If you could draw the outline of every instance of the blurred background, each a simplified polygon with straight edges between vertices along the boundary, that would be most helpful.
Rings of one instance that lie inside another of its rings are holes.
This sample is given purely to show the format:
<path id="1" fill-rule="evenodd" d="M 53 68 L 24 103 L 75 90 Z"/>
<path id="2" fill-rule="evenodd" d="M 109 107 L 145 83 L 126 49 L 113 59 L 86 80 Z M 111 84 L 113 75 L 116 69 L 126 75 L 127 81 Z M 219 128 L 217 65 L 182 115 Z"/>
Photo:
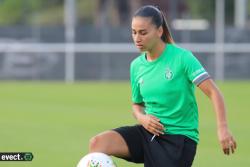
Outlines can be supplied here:
<path id="1" fill-rule="evenodd" d="M 0 167 L 42 167 L 46 166 L 61 167 L 73 167 L 88 151 L 88 142 L 91 137 L 106 130 L 126 125 L 132 125 L 137 123 L 131 113 L 129 74 L 129 64 L 139 53 L 133 44 L 131 36 L 131 18 L 136 9 L 143 5 L 151 4 L 159 6 L 165 13 L 174 39 L 177 44 L 192 51 L 205 67 L 212 77 L 217 83 L 224 96 L 227 108 L 229 125 L 238 143 L 238 149 L 235 155 L 228 157 L 223 155 L 217 138 L 215 117 L 211 103 L 207 97 L 200 91 L 196 92 L 200 116 L 200 141 L 193 167 L 237 167 L 250 167 L 249 150 L 250 133 L 249 128 L 250 62 L 250 0 L 105 0 L 0 0 L 0 130 L 1 136 L 0 152 L 15 152 L 24 151 L 33 153 L 34 157 L 32 162 L 0 162 Z M 119 167 L 142 167 L 143 165 L 132 164 L 120 159 L 114 158 Z"/>
<path id="2" fill-rule="evenodd" d="M 250 73 L 250 0 L 211 0 L 207 1 L 191 0 L 117 0 L 23 0 L 19 1 L 13 0 L 0 0 L 0 80 L 55 80 L 73 82 L 76 80 L 127 80 L 129 76 L 129 62 L 139 54 L 132 43 L 130 24 L 132 15 L 137 8 L 142 5 L 149 4 L 158 5 L 165 13 L 174 38 L 177 44 L 193 51 L 214 78 L 219 80 L 230 79 L 250 79 Z"/>

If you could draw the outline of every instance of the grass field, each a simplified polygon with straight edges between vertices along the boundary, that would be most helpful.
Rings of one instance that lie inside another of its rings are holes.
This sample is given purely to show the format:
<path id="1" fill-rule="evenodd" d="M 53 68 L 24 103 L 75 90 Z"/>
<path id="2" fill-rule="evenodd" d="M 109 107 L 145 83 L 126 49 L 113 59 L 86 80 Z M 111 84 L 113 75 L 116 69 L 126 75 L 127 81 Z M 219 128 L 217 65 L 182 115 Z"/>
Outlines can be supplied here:
<path id="1" fill-rule="evenodd" d="M 136 123 L 130 112 L 130 88 L 128 82 L 105 82 L 107 83 L 86 82 L 69 85 L 62 83 L 49 83 L 27 82 L 20 83 L 10 82 L 1 82 L 0 87 L 0 152 L 31 152 L 35 155 L 33 161 L 29 162 L 0 162 L 0 167 L 74 167 L 82 156 L 87 153 L 88 141 L 92 136 L 105 130 L 125 125 L 130 125 Z M 197 96 L 200 112 L 200 141 L 193 167 L 250 167 L 249 145 L 250 137 L 250 125 L 249 121 L 250 115 L 249 105 L 250 87 L 250 82 L 228 82 L 218 84 L 224 95 L 227 106 L 229 124 L 238 142 L 238 149 L 233 156 L 226 156 L 222 154 L 217 138 L 215 119 L 211 104 L 207 97 L 197 90 Z M 130 164 L 125 161 L 114 158 L 119 167 L 142 167 L 143 165 Z"/>

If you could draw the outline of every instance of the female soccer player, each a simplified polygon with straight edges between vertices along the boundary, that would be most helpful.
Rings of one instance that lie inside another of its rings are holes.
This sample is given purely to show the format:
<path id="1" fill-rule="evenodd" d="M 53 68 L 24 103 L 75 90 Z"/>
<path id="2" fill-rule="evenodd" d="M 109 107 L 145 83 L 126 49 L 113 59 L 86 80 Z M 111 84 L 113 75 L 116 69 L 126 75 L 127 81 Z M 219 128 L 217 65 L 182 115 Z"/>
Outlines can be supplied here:
<path id="1" fill-rule="evenodd" d="M 218 136 L 222 149 L 227 155 L 234 152 L 236 148 L 236 143 L 228 128 L 226 117 L 226 111 L 223 98 L 217 87 L 206 71 L 190 51 L 179 47 L 175 44 L 168 27 L 163 12 L 154 6 L 144 6 L 137 10 L 132 19 L 132 36 L 135 44 L 142 54 L 132 62 L 130 70 L 132 93 L 132 102 L 133 114 L 138 121 L 138 125 L 126 127 L 122 127 L 112 130 L 104 132 L 92 138 L 90 142 L 90 152 L 101 152 L 128 160 L 137 163 L 144 163 L 144 167 L 191 167 L 196 151 L 196 147 L 199 140 L 198 123 L 198 110 L 194 92 L 194 86 L 199 87 L 212 101 L 216 115 Z"/>

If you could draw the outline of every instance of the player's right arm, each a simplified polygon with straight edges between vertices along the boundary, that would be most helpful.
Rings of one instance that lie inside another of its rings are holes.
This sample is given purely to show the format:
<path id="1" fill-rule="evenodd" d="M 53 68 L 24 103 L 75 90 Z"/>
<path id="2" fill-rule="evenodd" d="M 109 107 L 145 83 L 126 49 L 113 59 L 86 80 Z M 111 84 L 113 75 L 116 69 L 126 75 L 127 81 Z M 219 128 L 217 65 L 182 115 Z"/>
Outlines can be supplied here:
<path id="1" fill-rule="evenodd" d="M 144 105 L 143 103 L 137 104 L 138 103 L 133 103 L 132 107 L 133 109 L 133 114 L 136 119 L 139 123 L 140 124 L 147 130 L 153 134 L 159 136 L 161 134 L 163 134 L 164 126 L 161 124 L 159 119 L 152 115 L 146 114 L 145 115 L 144 109 Z"/>
<path id="2" fill-rule="evenodd" d="M 138 66 L 138 61 L 134 61 L 131 63 L 130 70 L 130 77 L 132 92 L 132 99 L 133 105 L 132 103 L 133 114 L 137 121 L 147 130 L 151 133 L 158 136 L 163 133 L 164 128 L 159 119 L 151 115 L 146 114 L 144 111 L 144 104 L 142 96 L 140 91 L 139 82 L 140 76 L 138 76 L 138 67 L 140 67 L 140 63 Z"/>

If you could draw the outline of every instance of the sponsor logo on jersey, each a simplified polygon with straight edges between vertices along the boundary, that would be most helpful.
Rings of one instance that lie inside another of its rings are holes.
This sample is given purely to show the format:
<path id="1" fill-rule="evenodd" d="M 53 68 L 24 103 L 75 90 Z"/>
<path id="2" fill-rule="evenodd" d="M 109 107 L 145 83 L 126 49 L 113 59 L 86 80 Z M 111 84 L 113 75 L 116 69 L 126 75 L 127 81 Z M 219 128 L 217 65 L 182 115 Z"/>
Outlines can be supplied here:
<path id="1" fill-rule="evenodd" d="M 141 77 L 138 82 L 140 86 L 141 85 L 145 82 L 144 81 L 143 78 Z"/>
<path id="2" fill-rule="evenodd" d="M 204 72 L 205 71 L 204 68 L 199 68 L 201 69 L 198 69 L 191 74 L 193 77 L 197 76 L 198 74 Z"/>

